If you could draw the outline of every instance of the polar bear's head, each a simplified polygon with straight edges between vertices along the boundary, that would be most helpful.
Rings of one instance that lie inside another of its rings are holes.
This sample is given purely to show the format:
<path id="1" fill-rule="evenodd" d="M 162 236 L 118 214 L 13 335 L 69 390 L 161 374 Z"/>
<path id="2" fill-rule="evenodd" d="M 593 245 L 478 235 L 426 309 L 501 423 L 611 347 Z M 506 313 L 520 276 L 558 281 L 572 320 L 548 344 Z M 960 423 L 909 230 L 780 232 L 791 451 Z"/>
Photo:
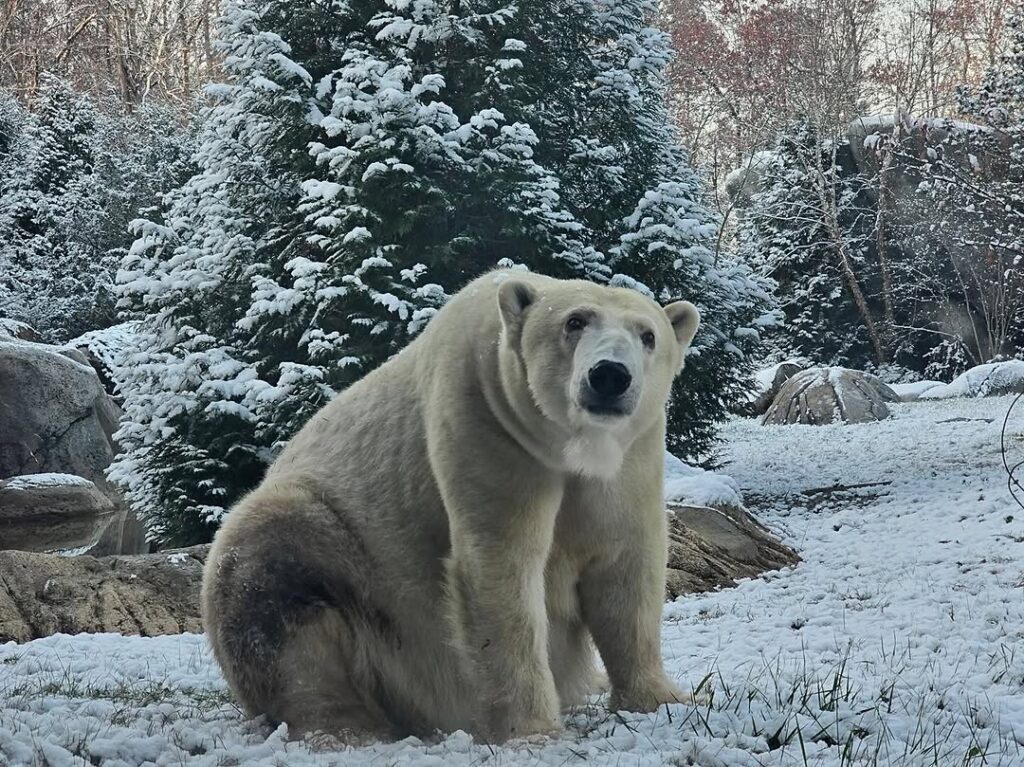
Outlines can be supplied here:
<path id="1" fill-rule="evenodd" d="M 519 357 L 532 398 L 545 417 L 565 428 L 568 437 L 564 460 L 569 470 L 592 476 L 613 476 L 619 469 L 624 451 L 636 436 L 651 428 L 662 415 L 674 377 L 681 370 L 685 353 L 697 330 L 700 314 L 690 302 L 678 301 L 663 307 L 634 290 L 607 287 L 583 281 L 563 281 L 532 277 L 508 277 L 498 287 L 498 302 L 503 328 L 503 343 Z"/>

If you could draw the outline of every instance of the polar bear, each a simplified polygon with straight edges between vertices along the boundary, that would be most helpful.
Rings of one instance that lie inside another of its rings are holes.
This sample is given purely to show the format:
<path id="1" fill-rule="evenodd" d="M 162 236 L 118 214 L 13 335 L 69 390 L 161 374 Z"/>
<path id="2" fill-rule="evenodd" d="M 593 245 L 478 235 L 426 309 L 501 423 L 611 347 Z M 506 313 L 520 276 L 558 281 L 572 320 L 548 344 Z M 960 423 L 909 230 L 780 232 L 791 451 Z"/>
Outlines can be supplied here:
<path id="1" fill-rule="evenodd" d="M 662 307 L 636 291 L 513 271 L 494 271 L 473 281 L 451 299 L 407 348 L 328 404 L 289 442 L 260 485 L 228 514 L 212 545 L 204 575 L 202 605 L 205 630 L 225 677 L 247 712 L 287 723 L 293 736 L 324 732 L 356 742 L 463 729 L 492 742 L 558 731 L 561 709 L 581 701 L 596 685 L 593 645 L 605 664 L 612 708 L 646 712 L 684 697 L 663 670 L 659 640 L 668 540 L 662 486 L 666 400 L 700 320 L 695 306 L 682 300 Z"/>

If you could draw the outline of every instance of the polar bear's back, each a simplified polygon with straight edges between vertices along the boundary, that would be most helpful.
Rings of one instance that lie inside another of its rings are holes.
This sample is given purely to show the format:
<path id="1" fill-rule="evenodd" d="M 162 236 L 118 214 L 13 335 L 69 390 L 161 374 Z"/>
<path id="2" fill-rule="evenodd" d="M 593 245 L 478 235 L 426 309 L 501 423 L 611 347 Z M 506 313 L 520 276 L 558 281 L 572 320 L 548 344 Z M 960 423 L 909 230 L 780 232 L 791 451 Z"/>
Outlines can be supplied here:
<path id="1" fill-rule="evenodd" d="M 467 397 L 478 398 L 476 377 L 478 369 L 491 367 L 501 330 L 496 301 L 497 283 L 487 274 L 456 295 L 408 347 L 342 393 L 320 411 L 295 435 L 269 470 L 264 483 L 299 481 L 314 483 L 321 490 L 341 525 L 352 528 L 366 542 L 370 555 L 380 566 L 379 580 L 388 593 L 382 597 L 398 601 L 428 598 L 429 581 L 442 581 L 441 563 L 449 547 L 448 521 L 428 456 L 426 415 L 429 410 L 435 417 L 449 407 L 459 411 Z M 404 574 L 412 571 L 434 575 L 416 584 L 403 583 Z"/>

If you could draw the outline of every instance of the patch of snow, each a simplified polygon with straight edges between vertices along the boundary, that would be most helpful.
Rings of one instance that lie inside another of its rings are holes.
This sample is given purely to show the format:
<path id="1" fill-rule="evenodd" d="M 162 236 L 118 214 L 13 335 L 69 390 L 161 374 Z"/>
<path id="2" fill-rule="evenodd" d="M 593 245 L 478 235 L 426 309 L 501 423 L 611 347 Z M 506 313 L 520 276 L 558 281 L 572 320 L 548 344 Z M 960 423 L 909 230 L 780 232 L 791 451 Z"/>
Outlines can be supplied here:
<path id="1" fill-rule="evenodd" d="M 689 465 L 670 453 L 666 452 L 664 462 L 664 495 L 666 502 L 672 502 L 698 506 L 723 506 L 743 507 L 743 500 L 736 482 L 730 477 Z"/>
<path id="2" fill-rule="evenodd" d="M 56 550 L 52 552 L 54 555 L 64 557 L 77 557 L 87 553 L 91 549 L 95 546 L 98 540 L 94 540 L 82 546 Z"/>
<path id="3" fill-rule="evenodd" d="M 0 481 L 0 489 L 13 490 L 26 490 L 44 487 L 77 486 L 82 487 L 93 487 L 93 483 L 89 480 L 80 476 L 62 473 L 38 473 L 40 474 L 19 475 Z"/>
<path id="4" fill-rule="evenodd" d="M 943 382 L 935 381 L 926 380 L 909 383 L 897 384 L 889 384 L 889 386 L 901 399 L 916 398 L 933 389 L 947 386 Z"/>
<path id="5" fill-rule="evenodd" d="M 749 176 L 756 182 L 763 171 L 778 160 L 778 153 L 772 150 L 763 150 L 754 153 L 748 157 L 743 165 L 734 169 L 727 174 L 724 180 L 724 188 L 739 188 L 746 184 Z"/>

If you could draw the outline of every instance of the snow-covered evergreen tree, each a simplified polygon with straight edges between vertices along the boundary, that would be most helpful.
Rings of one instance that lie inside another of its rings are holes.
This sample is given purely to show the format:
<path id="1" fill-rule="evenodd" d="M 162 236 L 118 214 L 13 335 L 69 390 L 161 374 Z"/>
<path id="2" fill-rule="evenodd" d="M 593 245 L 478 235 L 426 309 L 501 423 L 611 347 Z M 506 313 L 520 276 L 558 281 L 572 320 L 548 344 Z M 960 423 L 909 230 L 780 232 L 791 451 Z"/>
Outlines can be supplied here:
<path id="1" fill-rule="evenodd" d="M 739 254 L 760 274 L 776 282 L 775 291 L 785 319 L 772 338 L 782 356 L 806 357 L 818 363 L 863 366 L 871 359 L 871 348 L 841 271 L 841 257 L 837 250 L 837 237 L 862 276 L 867 270 L 873 215 L 860 199 L 862 180 L 838 168 L 833 143 L 820 137 L 812 125 L 800 121 L 779 135 L 772 151 L 761 155 L 762 186 L 743 215 L 738 232 Z"/>
<path id="2" fill-rule="evenodd" d="M 45 76 L 31 111 L 9 98 L 0 103 L 0 316 L 30 323 L 51 341 L 62 341 L 86 331 L 111 324 L 114 318 L 113 276 L 131 239 L 126 225 L 142 207 L 154 206 L 161 192 L 179 183 L 183 169 L 183 133 L 170 112 L 150 106 L 130 116 L 102 108 L 57 77 Z"/>
<path id="3" fill-rule="evenodd" d="M 673 405 L 673 448 L 690 457 L 707 452 L 715 422 L 742 389 L 744 356 L 758 336 L 752 326 L 767 304 L 761 284 L 742 267 L 712 253 L 715 221 L 674 137 L 665 106 L 661 73 L 670 54 L 665 36 L 646 25 L 654 4 L 646 0 L 476 0 L 449 2 L 228 0 L 218 29 L 228 82 L 210 89 L 216 103 L 204 113 L 196 175 L 170 198 L 162 216 L 137 222 L 138 238 L 120 273 L 123 307 L 144 321 L 145 333 L 123 367 L 127 414 L 120 438 L 127 450 L 113 470 L 161 543 L 190 543 L 208 538 L 228 506 L 253 485 L 276 450 L 323 402 L 402 348 L 454 290 L 504 260 L 551 275 L 630 284 L 664 299 L 689 297 L 707 316 L 687 373 L 687 394 Z"/>
<path id="4" fill-rule="evenodd" d="M 85 211 L 96 209 L 95 188 L 87 182 L 93 171 L 93 153 L 90 141 L 96 117 L 92 102 L 75 94 L 66 84 L 55 78 L 44 79 L 34 111 L 23 119 L 21 134 L 13 136 L 5 175 L 0 181 L 0 311 L 5 316 L 30 323 L 45 333 L 71 331 L 91 304 L 95 286 L 90 283 L 89 252 L 74 236 L 73 223 L 67 214 L 70 208 Z"/>

